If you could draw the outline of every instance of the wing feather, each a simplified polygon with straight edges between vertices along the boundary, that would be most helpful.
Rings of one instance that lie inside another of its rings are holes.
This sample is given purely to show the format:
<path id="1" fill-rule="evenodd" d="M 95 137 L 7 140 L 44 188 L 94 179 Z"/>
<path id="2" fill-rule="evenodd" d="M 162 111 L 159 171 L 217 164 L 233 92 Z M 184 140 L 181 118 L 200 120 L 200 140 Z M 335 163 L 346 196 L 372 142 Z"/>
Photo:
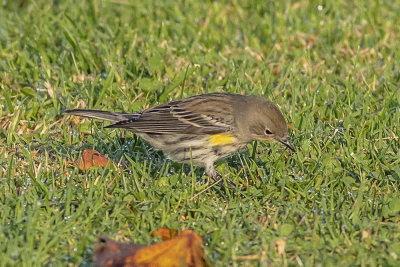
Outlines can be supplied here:
<path id="1" fill-rule="evenodd" d="M 109 128 L 123 128 L 130 129 L 137 132 L 150 133 L 172 133 L 181 134 L 179 133 L 192 134 L 219 133 L 231 131 L 233 123 L 233 105 L 230 94 L 210 94 L 204 95 L 196 96 L 156 106 L 143 111 L 139 117 L 127 120 L 124 120 L 109 126 Z"/>

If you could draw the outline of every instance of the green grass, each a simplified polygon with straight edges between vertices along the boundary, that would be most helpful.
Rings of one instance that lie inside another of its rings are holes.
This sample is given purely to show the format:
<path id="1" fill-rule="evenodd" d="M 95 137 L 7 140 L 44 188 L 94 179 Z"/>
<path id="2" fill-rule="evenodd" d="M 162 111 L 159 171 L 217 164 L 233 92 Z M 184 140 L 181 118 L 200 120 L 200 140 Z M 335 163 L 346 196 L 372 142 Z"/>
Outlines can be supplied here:
<path id="1" fill-rule="evenodd" d="M 400 262 L 400 143 L 400 52 L 399 1 L 270 1 L 205 1 L 55 1 L 10 1 L 2 1 L 0 9 L 0 247 L 0 266 L 90 265 L 96 236 L 105 235 L 118 240 L 146 244 L 157 241 L 150 237 L 151 231 L 164 226 L 176 229 L 195 229 L 204 239 L 208 261 L 218 266 L 235 265 L 298 266 L 398 266 Z M 262 95 L 278 104 L 294 129 L 290 134 L 298 153 L 294 155 L 278 144 L 256 144 L 218 163 L 218 171 L 241 185 L 249 185 L 245 192 L 221 195 L 217 190 L 208 190 L 191 201 L 192 196 L 204 189 L 207 180 L 203 169 L 171 162 L 129 132 L 105 129 L 99 121 L 79 120 L 64 116 L 62 111 L 72 108 L 88 108 L 132 112 L 163 102 L 206 92 L 225 92 Z M 80 172 L 70 164 L 77 160 L 84 148 L 93 148 L 110 157 L 116 163 L 110 168 Z"/>

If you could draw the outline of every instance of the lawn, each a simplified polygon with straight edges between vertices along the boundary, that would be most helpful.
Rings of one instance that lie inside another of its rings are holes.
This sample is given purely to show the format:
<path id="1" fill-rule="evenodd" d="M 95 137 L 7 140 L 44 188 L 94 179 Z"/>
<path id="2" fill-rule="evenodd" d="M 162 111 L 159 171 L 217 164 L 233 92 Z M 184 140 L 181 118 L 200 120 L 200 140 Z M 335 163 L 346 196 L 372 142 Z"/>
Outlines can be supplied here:
<path id="1" fill-rule="evenodd" d="M 156 228 L 192 229 L 201 235 L 204 241 L 207 261 L 216 266 L 400 266 L 400 52 L 400 2 L 395 0 L 359 1 L 148 1 L 113 0 L 69 1 L 5 1 L 0 5 L 0 266 L 90 266 L 97 236 L 107 236 L 118 241 L 151 244 L 160 241 L 149 236 Z M 238 185 L 237 190 L 227 191 L 218 186 L 204 191 L 209 182 L 203 168 L 171 162 L 131 132 L 103 128 L 107 123 L 63 115 L 66 109 L 83 108 L 135 112 L 161 103 L 207 92 L 224 92 L 261 95 L 279 105 L 289 125 L 290 137 L 298 151 L 295 155 L 280 144 L 256 143 L 217 163 L 217 170 Z M 74 165 L 84 149 L 94 149 L 113 160 L 112 166 L 81 171 Z"/>

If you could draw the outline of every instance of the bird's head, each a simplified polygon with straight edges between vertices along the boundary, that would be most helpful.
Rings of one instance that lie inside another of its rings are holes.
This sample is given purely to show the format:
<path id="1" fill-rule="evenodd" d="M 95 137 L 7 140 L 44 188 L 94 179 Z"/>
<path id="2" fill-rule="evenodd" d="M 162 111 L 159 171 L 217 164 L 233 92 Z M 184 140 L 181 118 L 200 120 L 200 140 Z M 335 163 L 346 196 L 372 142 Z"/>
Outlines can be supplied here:
<path id="1" fill-rule="evenodd" d="M 254 99 L 250 99 L 251 103 L 248 116 L 248 130 L 253 140 L 261 141 L 274 142 L 274 141 L 279 142 L 283 144 L 287 147 L 294 152 L 296 151 L 289 141 L 287 125 L 285 120 L 281 112 L 277 106 L 271 102 L 261 97 L 254 97 Z"/>

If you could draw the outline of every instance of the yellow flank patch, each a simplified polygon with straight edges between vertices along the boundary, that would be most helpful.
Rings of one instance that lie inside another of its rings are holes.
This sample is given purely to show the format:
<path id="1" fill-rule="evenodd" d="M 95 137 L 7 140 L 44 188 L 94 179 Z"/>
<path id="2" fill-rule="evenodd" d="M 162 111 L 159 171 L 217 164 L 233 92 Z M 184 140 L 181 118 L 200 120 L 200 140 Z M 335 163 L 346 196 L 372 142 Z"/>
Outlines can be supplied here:
<path id="1" fill-rule="evenodd" d="M 210 137 L 210 141 L 212 146 L 223 145 L 230 144 L 234 142 L 235 142 L 236 138 L 231 134 L 227 133 L 223 133 L 219 134 L 215 134 Z"/>

